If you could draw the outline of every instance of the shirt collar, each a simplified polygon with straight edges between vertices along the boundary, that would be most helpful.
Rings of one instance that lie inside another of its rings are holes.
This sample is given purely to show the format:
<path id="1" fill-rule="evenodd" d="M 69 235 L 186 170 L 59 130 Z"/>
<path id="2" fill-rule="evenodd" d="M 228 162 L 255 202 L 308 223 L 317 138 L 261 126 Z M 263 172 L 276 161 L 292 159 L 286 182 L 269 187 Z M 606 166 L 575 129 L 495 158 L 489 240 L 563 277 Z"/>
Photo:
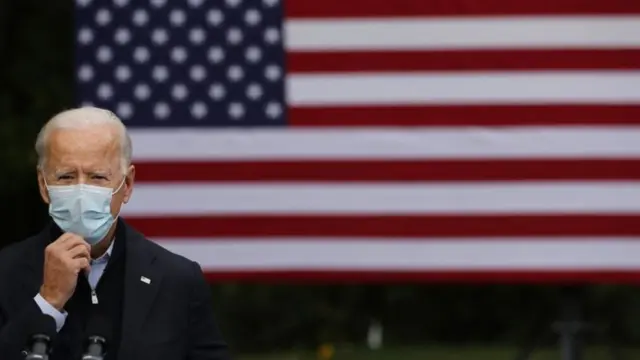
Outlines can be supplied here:
<path id="1" fill-rule="evenodd" d="M 110 259 L 113 249 L 115 241 L 115 237 L 111 242 L 110 246 L 109 247 L 105 253 L 103 255 L 96 259 L 92 260 L 92 263 L 103 263 L 108 262 L 109 258 Z"/>

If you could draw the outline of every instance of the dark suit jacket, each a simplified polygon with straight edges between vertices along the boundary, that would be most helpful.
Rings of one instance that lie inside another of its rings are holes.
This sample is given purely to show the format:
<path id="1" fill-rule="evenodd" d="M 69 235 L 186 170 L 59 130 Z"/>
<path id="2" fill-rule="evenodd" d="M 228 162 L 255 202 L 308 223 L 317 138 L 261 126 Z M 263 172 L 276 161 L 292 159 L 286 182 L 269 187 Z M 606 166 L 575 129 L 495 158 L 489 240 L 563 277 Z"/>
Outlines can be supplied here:
<path id="1" fill-rule="evenodd" d="M 211 293 L 198 264 L 171 252 L 148 240 L 122 220 L 118 220 L 118 234 L 125 234 L 124 238 L 115 241 L 126 241 L 126 262 L 121 344 L 118 353 L 118 360 L 154 359 L 159 360 L 225 360 L 230 359 L 226 343 L 222 339 L 214 320 Z M 44 250 L 51 241 L 51 227 L 23 241 L 9 246 L 0 252 L 0 360 L 23 360 L 22 351 L 33 330 L 30 324 L 42 313 L 33 299 L 41 285 L 43 274 Z M 140 280 L 142 276 L 149 278 L 152 282 L 148 285 Z"/>

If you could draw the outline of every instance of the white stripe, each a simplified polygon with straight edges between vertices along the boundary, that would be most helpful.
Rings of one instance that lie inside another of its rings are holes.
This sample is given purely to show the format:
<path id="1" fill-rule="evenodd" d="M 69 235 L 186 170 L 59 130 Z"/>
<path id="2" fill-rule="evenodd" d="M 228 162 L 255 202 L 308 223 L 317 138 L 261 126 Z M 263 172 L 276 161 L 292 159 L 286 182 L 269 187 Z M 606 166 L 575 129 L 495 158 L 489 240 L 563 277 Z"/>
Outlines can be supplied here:
<path id="1" fill-rule="evenodd" d="M 285 23 L 285 45 L 288 50 L 305 51 L 330 50 L 393 50 L 416 49 L 476 49 L 509 48 L 640 48 L 640 16 L 566 17 L 528 17 L 496 17 L 450 18 L 446 19 L 430 17 L 405 19 L 387 18 L 371 19 L 289 20 Z"/>
<path id="2" fill-rule="evenodd" d="M 287 95 L 289 104 L 297 107 L 327 105 L 338 106 L 361 105 L 412 105 L 429 104 L 433 105 L 450 104 L 513 104 L 517 105 L 536 104 L 555 104 L 572 103 L 579 104 L 598 103 L 621 104 L 640 104 L 640 71 L 593 71 L 589 72 L 480 72 L 457 74 L 436 73 L 338 74 L 295 74 L 287 77 Z"/>
<path id="3" fill-rule="evenodd" d="M 489 182 L 485 183 L 386 183 L 381 184 L 353 183 L 346 184 L 250 183 L 181 184 L 177 183 L 136 185 L 132 200 L 124 207 L 123 215 L 149 215 L 260 214 L 315 214 L 319 213 L 348 214 L 443 214 L 491 214 L 514 213 L 540 214 L 553 213 L 597 214 L 608 213 L 640 213 L 640 182 L 534 182 L 514 183 Z"/>
<path id="4" fill-rule="evenodd" d="M 513 158 L 518 159 L 534 157 L 545 158 L 631 158 L 640 156 L 640 127 L 591 128 L 563 127 L 548 127 L 508 128 L 503 127 L 489 128 L 473 127 L 451 128 L 369 129 L 265 129 L 253 130 L 193 129 L 175 129 L 131 130 L 135 161 L 196 160 L 264 160 L 287 159 L 408 159 Z"/>
<path id="5" fill-rule="evenodd" d="M 167 249 L 200 263 L 205 271 L 298 270 L 332 270 L 336 271 L 375 270 L 405 270 L 409 271 L 448 270 L 515 270 L 520 269 L 550 271 L 557 270 L 640 270 L 640 242 L 635 239 L 613 238 L 549 239 L 523 238 L 494 240 L 488 239 L 417 239 L 413 241 L 398 239 L 315 239 L 303 238 L 281 239 L 167 239 L 155 239 Z"/>

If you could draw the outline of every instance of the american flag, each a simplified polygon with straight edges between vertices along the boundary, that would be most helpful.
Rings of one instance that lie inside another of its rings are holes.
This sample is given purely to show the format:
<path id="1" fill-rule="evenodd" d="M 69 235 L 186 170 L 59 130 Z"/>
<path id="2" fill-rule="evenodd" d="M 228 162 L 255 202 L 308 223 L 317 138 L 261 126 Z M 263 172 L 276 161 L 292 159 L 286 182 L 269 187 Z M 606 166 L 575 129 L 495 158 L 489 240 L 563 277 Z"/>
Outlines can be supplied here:
<path id="1" fill-rule="evenodd" d="M 113 109 L 129 127 L 133 139 L 137 180 L 132 201 L 124 207 L 123 216 L 149 237 L 169 249 L 199 262 L 212 279 L 453 280 L 586 280 L 640 280 L 640 0 L 367 0 L 76 0 L 76 72 L 78 103 Z"/>

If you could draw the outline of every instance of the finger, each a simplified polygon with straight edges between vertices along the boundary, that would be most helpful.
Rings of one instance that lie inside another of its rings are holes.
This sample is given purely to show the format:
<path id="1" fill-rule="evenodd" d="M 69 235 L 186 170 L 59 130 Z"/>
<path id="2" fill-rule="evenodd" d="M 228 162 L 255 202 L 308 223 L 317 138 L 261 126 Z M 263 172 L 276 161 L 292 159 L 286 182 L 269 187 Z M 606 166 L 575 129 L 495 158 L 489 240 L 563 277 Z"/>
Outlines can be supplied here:
<path id="1" fill-rule="evenodd" d="M 88 271 L 90 270 L 90 266 L 89 261 L 87 258 L 82 257 L 80 258 L 72 259 L 71 261 L 74 269 L 76 273 L 79 273 L 81 270 Z"/>
<path id="2" fill-rule="evenodd" d="M 68 239 L 64 242 L 60 244 L 60 248 L 63 250 L 67 251 L 79 245 L 83 245 L 84 246 L 88 249 L 90 250 L 90 245 L 82 238 L 75 235 L 73 237 Z"/>
<path id="3" fill-rule="evenodd" d="M 90 250 L 85 246 L 81 244 L 79 244 L 74 247 L 68 250 L 67 253 L 68 256 L 73 259 L 77 258 L 82 257 L 89 259 L 90 259 Z"/>
<path id="4" fill-rule="evenodd" d="M 74 236 L 70 238 L 59 244 L 59 249 L 65 251 L 67 251 L 77 246 L 84 245 L 82 244 L 86 242 L 83 239 L 76 236 Z"/>
<path id="5" fill-rule="evenodd" d="M 55 246 L 59 246 L 64 243 L 72 239 L 77 236 L 77 235 L 70 233 L 65 233 L 62 235 L 51 244 Z"/>
<path id="6" fill-rule="evenodd" d="M 70 232 L 66 232 L 58 238 L 60 239 L 58 240 L 65 241 L 69 239 L 72 239 L 73 237 L 77 237 L 78 235 L 74 233 Z"/>

